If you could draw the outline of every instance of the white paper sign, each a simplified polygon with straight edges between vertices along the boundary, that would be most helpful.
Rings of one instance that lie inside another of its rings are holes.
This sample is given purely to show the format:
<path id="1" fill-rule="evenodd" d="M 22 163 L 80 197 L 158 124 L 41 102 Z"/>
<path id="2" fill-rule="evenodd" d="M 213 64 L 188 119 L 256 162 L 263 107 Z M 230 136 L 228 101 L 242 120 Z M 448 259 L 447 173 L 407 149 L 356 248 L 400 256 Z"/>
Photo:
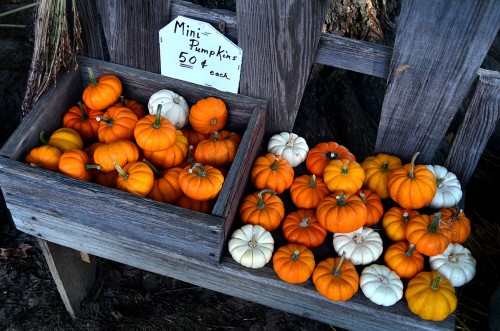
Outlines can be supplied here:
<path id="1" fill-rule="evenodd" d="M 161 74 L 170 77 L 206 86 L 210 86 L 222 91 L 237 93 L 239 85 L 242 56 L 242 49 L 235 44 L 208 23 L 203 22 L 181 16 L 179 16 L 159 31 L 160 47 Z"/>

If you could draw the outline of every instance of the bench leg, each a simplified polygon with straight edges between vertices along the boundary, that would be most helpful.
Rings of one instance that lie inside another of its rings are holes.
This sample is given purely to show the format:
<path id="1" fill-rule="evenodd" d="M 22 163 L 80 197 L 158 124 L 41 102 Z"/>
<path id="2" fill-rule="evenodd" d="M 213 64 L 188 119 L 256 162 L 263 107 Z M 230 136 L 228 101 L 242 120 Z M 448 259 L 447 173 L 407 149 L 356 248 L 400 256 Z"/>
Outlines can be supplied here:
<path id="1" fill-rule="evenodd" d="M 92 289 L 94 285 L 96 274 L 96 265 L 95 258 L 84 253 L 53 243 L 39 239 L 39 243 L 61 297 L 67 310 L 72 317 L 76 317 L 80 308 L 80 304 L 87 296 Z M 90 260 L 84 261 L 88 258 Z"/>

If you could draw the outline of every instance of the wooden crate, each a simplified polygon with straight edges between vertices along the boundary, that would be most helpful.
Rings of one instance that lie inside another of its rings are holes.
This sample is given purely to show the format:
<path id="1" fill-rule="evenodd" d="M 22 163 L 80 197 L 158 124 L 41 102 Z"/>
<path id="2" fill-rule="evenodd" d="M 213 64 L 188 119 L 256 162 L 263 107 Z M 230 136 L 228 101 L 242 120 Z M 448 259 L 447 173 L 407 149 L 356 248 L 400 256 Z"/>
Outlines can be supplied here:
<path id="1" fill-rule="evenodd" d="M 0 160 L 0 184 L 8 207 L 18 228 L 45 239 L 57 242 L 67 242 L 68 246 L 87 252 L 89 245 L 100 245 L 98 239 L 114 240 L 114 236 L 127 236 L 131 233 L 141 233 L 157 244 L 158 249 L 168 250 L 174 255 L 218 263 L 248 176 L 250 165 L 248 160 L 253 160 L 262 139 L 265 127 L 265 101 L 220 91 L 168 78 L 164 76 L 84 57 L 78 57 L 78 69 L 68 71 L 58 79 L 57 83 L 37 105 L 2 148 L 1 155 L 8 157 Z M 210 215 L 136 196 L 129 193 L 105 187 L 95 183 L 76 180 L 62 174 L 42 169 L 34 169 L 21 161 L 32 148 L 39 145 L 38 135 L 40 131 L 51 133 L 61 126 L 63 114 L 80 100 L 83 89 L 89 82 L 87 67 L 91 67 L 97 76 L 107 73 L 117 75 L 123 83 L 123 96 L 147 104 L 150 95 L 160 89 L 170 89 L 183 96 L 190 105 L 203 98 L 210 96 L 218 97 L 225 101 L 229 111 L 227 129 L 242 134 L 242 140 L 234 161 L 229 170 L 220 194 Z M 91 229 L 87 240 L 72 242 L 70 234 L 83 228 Z"/>

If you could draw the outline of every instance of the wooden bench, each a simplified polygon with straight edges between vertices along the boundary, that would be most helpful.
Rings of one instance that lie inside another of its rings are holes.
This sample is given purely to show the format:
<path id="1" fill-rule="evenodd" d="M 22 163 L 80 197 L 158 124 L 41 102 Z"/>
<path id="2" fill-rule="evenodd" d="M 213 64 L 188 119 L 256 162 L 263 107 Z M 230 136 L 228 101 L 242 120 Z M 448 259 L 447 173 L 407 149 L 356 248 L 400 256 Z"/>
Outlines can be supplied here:
<path id="1" fill-rule="evenodd" d="M 244 50 L 240 94 L 268 101 L 266 134 L 292 130 L 312 64 L 316 62 L 388 79 L 374 153 L 383 152 L 398 155 L 406 162 L 416 150 L 421 152 L 419 162 L 427 163 L 431 161 L 453 118 L 468 95 L 471 99 L 444 166 L 456 174 L 465 188 L 500 116 L 499 73 L 480 69 L 481 64 L 499 28 L 500 16 L 500 2 L 494 0 L 457 2 L 453 0 L 434 1 L 404 0 L 398 24 L 397 37 L 393 48 L 322 33 L 321 28 L 328 4 L 327 0 L 301 1 L 239 0 L 236 13 L 208 9 L 183 1 L 147 1 L 154 11 L 150 13 L 140 1 L 122 1 L 115 7 L 104 1 L 78 0 L 86 47 L 83 55 L 153 72 L 159 73 L 159 50 L 156 32 L 178 15 L 206 21 L 223 28 L 226 35 Z M 131 224 L 125 235 L 107 227 L 96 228 L 81 219 L 60 219 L 54 215 L 18 215 L 12 214 L 17 229 L 39 238 L 50 269 L 69 313 L 75 315 L 95 280 L 95 265 L 91 255 L 89 263 L 82 261 L 81 251 L 292 313 L 347 329 L 366 330 L 453 330 L 455 325 L 454 315 L 439 323 L 423 320 L 410 312 L 403 300 L 390 307 L 381 308 L 367 300 L 360 291 L 348 302 L 333 302 L 320 295 L 310 281 L 300 285 L 291 285 L 279 280 L 270 265 L 256 271 L 240 266 L 224 251 L 220 263 L 216 264 L 163 249 L 154 239 L 156 234 L 140 218 Z M 28 183 L 37 181 L 36 173 L 20 173 L 12 156 L 19 152 L 15 142 L 9 140 L 0 151 L 0 174 L 19 178 Z M 127 30 L 130 20 L 119 20 L 124 10 L 134 11 L 134 24 L 144 24 L 140 29 Z M 3 191 L 8 208 L 16 198 Z M 102 29 L 90 28 L 101 17 Z M 151 46 L 144 57 L 144 45 Z"/>

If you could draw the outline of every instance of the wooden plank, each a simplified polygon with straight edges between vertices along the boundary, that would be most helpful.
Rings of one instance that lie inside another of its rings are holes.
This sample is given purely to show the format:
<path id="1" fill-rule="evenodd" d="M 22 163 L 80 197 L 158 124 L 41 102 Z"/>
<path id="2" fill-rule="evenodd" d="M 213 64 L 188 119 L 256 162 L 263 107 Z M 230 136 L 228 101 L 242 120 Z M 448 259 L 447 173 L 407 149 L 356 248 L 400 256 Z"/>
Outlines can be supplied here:
<path id="1" fill-rule="evenodd" d="M 473 174 L 490 137 L 493 133 L 500 117 L 500 73 L 496 71 L 492 71 L 479 69 L 478 74 L 478 81 L 463 120 L 458 130 L 447 158 L 444 166 L 450 171 L 457 175 L 461 183 L 462 187 L 466 187 Z"/>
<path id="2" fill-rule="evenodd" d="M 500 1 L 495 0 L 475 1 L 457 1 L 453 0 L 433 1 L 407 0 L 403 2 L 398 25 L 398 29 L 390 67 L 386 93 L 384 100 L 375 149 L 376 153 L 383 152 L 400 156 L 404 161 L 408 161 L 416 151 L 421 151 L 417 163 L 430 163 L 454 116 L 475 80 L 477 72 L 499 28 L 500 16 Z"/>
<path id="3" fill-rule="evenodd" d="M 353 298 L 344 302 L 331 301 L 319 294 L 310 280 L 302 284 L 294 285 L 283 282 L 278 278 L 270 263 L 260 269 L 248 269 L 234 262 L 231 257 L 225 255 L 219 264 L 211 264 L 201 260 L 188 257 L 167 249 L 156 240 L 157 229 L 138 223 L 126 225 L 129 229 L 126 235 L 116 227 L 112 230 L 91 224 L 76 218 L 64 220 L 49 214 L 40 215 L 34 221 L 29 214 L 14 212 L 15 222 L 19 230 L 58 244 L 78 250 L 84 247 L 90 254 L 170 277 L 216 291 L 340 327 L 352 330 L 434 330 L 454 330 L 454 314 L 441 322 L 426 321 L 410 312 L 404 299 L 389 307 L 381 307 L 374 304 L 364 297 L 361 291 L 357 292 Z M 4 162 L 0 161 L 0 171 L 6 166 Z M 8 206 L 16 211 L 20 206 Z M 204 245 L 196 243 L 196 248 Z"/>
<path id="4" fill-rule="evenodd" d="M 107 46 L 102 27 L 102 20 L 98 13 L 97 8 L 96 1 L 92 0 L 77 0 L 77 7 L 82 27 L 82 39 L 84 46 L 82 50 L 79 54 L 89 57 L 109 61 L 109 55 L 107 51 Z"/>
<path id="5" fill-rule="evenodd" d="M 69 248 L 39 239 L 38 241 L 48 266 L 64 304 L 70 315 L 75 318 L 79 311 L 81 302 L 85 299 L 93 288 L 96 276 L 96 265 L 95 258 L 91 258 L 88 263 L 81 260 L 80 252 Z"/>
<path id="6" fill-rule="evenodd" d="M 160 73 L 159 30 L 168 24 L 168 20 L 170 16 L 170 0 L 148 0 L 144 1 L 128 0 L 120 0 L 118 1 L 100 1 L 100 15 L 105 18 L 103 21 L 103 28 L 107 43 L 111 62 L 117 63 L 151 72 Z"/>
<path id="7" fill-rule="evenodd" d="M 295 0 L 291 1 L 239 0 L 237 8 L 238 32 L 238 42 L 244 53 L 240 81 L 240 93 L 269 101 L 266 128 L 267 134 L 292 130 L 312 64 L 318 43 L 328 1 L 307 1 Z"/>

